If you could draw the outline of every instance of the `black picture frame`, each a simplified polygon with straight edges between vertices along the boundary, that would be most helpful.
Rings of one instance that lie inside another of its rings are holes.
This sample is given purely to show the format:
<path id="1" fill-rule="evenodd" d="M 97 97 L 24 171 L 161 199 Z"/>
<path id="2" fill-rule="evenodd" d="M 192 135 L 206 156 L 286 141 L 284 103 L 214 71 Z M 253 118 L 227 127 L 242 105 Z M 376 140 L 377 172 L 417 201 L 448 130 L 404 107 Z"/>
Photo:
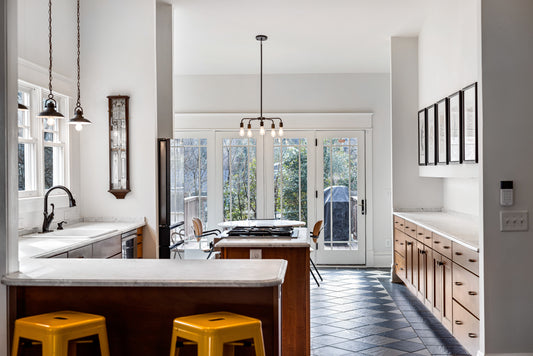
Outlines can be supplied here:
<path id="1" fill-rule="evenodd" d="M 458 91 L 448 96 L 448 127 L 449 131 L 448 140 L 449 164 L 458 164 L 462 163 L 462 151 L 463 147 L 462 126 L 462 91 Z"/>
<path id="2" fill-rule="evenodd" d="M 448 101 L 446 97 L 435 104 L 436 126 L 435 128 L 436 132 L 436 164 L 443 165 L 448 165 L 448 134 L 449 130 L 448 125 Z"/>
<path id="3" fill-rule="evenodd" d="M 478 163 L 478 93 L 477 82 L 462 89 L 462 163 Z"/>
<path id="4" fill-rule="evenodd" d="M 426 108 L 427 126 L 426 134 L 427 138 L 427 165 L 436 165 L 437 152 L 436 149 L 436 106 L 435 104 Z"/>
<path id="5" fill-rule="evenodd" d="M 418 111 L 418 165 L 423 166 L 427 165 L 427 153 L 426 155 L 427 147 L 427 137 L 426 132 L 427 122 L 426 113 L 426 109 L 421 109 L 423 110 Z"/>

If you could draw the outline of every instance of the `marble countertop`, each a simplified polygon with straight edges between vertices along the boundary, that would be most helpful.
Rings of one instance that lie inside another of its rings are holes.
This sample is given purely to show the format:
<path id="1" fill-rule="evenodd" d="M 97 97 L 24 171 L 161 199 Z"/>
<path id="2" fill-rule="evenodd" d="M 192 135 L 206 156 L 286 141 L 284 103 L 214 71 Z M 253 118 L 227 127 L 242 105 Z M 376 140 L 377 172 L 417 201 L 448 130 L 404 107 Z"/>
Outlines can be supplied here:
<path id="1" fill-rule="evenodd" d="M 298 238 L 267 238 L 263 237 L 255 238 L 226 237 L 217 243 L 216 247 L 222 248 L 233 247 L 249 247 L 260 248 L 258 247 L 266 248 L 273 247 L 296 248 L 305 247 L 309 248 L 310 245 L 308 241 L 307 230 L 306 228 L 297 228 L 298 234 Z"/>
<path id="2" fill-rule="evenodd" d="M 472 216 L 455 213 L 437 212 L 394 212 L 394 215 L 414 223 L 453 241 L 475 251 L 479 251 L 479 229 L 478 220 Z"/>
<path id="3" fill-rule="evenodd" d="M 2 283 L 11 286 L 112 286 L 119 287 L 123 286 L 150 287 L 264 287 L 277 286 L 283 283 L 288 261 L 282 260 L 167 260 L 153 259 L 29 259 L 21 264 L 20 271 L 9 274 L 2 278 Z"/>
<path id="4" fill-rule="evenodd" d="M 23 260 L 29 258 L 41 258 L 50 257 L 77 248 L 100 241 L 125 232 L 136 229 L 145 225 L 144 219 L 136 219 L 138 220 L 125 222 L 121 221 L 87 221 L 71 225 L 65 226 L 64 230 L 55 231 L 51 233 L 39 234 L 39 233 L 24 235 L 19 238 L 19 260 Z M 53 236 L 59 232 L 62 236 Z"/>

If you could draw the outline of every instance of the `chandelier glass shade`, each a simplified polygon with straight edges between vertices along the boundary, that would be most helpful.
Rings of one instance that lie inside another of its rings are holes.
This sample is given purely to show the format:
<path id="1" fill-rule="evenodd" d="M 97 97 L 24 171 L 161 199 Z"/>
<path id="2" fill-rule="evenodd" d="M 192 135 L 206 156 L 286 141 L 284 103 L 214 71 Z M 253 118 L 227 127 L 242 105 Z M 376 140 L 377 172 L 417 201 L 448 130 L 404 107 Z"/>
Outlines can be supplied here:
<path id="1" fill-rule="evenodd" d="M 262 90 L 263 68 L 263 61 L 262 48 L 263 42 L 269 38 L 264 35 L 257 35 L 256 40 L 260 41 L 260 116 L 253 118 L 242 118 L 240 122 L 240 127 L 239 132 L 240 136 L 245 136 L 245 125 L 247 122 L 246 133 L 247 137 L 253 137 L 252 126 L 252 122 L 259 122 L 259 135 L 265 135 L 266 131 L 265 123 L 270 122 L 270 133 L 272 137 L 277 137 L 275 135 L 283 136 L 283 122 L 281 118 L 268 118 L 263 116 L 262 99 Z M 276 122 L 279 128 L 277 134 L 276 133 Z"/>

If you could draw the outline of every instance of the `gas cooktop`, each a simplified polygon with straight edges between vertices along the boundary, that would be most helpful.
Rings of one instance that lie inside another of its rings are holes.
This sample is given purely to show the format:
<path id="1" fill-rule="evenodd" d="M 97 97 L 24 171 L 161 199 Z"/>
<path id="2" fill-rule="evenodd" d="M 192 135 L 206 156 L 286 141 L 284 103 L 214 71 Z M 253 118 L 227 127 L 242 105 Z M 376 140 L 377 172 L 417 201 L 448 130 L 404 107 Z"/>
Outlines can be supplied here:
<path id="1" fill-rule="evenodd" d="M 298 233 L 291 227 L 250 227 L 238 226 L 228 231 L 228 237 L 256 238 L 294 238 L 298 237 Z"/>

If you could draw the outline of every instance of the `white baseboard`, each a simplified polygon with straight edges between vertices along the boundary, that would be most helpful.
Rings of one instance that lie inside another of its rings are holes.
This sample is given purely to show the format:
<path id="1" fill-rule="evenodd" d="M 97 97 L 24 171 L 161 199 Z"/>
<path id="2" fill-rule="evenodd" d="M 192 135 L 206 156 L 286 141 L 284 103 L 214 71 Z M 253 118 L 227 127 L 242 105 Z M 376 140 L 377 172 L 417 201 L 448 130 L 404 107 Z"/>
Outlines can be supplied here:
<path id="1" fill-rule="evenodd" d="M 374 267 L 387 268 L 391 267 L 392 261 L 392 256 L 391 252 L 375 252 L 373 255 L 373 262 L 371 266 L 367 265 L 369 267 Z"/>
<path id="2" fill-rule="evenodd" d="M 477 356 L 533 356 L 533 352 L 529 353 L 484 353 L 480 351 L 478 351 Z"/>

